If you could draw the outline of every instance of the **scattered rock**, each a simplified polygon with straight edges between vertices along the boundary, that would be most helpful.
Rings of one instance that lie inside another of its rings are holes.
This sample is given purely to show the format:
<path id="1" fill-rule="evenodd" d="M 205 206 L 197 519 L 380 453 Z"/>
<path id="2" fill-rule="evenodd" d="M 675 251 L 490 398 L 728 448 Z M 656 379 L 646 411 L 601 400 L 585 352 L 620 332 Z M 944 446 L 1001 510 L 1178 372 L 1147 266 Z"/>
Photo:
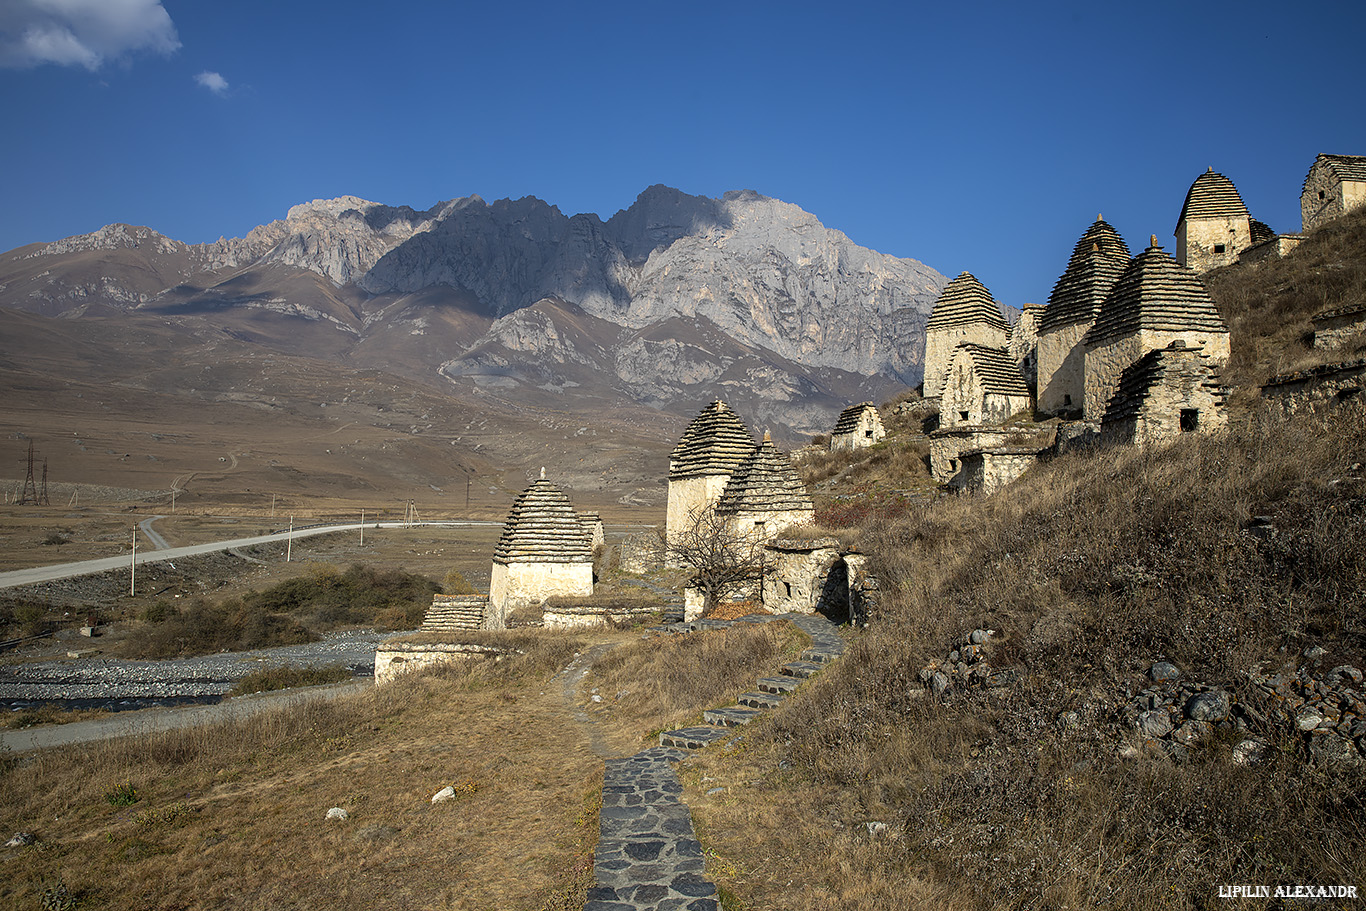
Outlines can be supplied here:
<path id="1" fill-rule="evenodd" d="M 890 828 L 887 823 L 879 821 L 869 821 L 864 824 L 867 831 L 870 836 L 876 836 L 885 832 Z"/>
<path id="2" fill-rule="evenodd" d="M 6 842 L 5 847 L 10 848 L 23 847 L 32 845 L 37 841 L 33 833 L 19 832 Z"/>
<path id="3" fill-rule="evenodd" d="M 706 796 L 714 796 L 718 794 L 723 793 L 726 789 L 723 787 L 715 787 L 706 791 Z"/>
<path id="4" fill-rule="evenodd" d="M 1158 710 L 1149 710 L 1140 716 L 1138 724 L 1139 729 L 1145 738 L 1156 739 L 1165 737 L 1172 732 L 1173 726 L 1170 717 L 1166 711 Z"/>
<path id="5" fill-rule="evenodd" d="M 331 820 L 345 820 L 349 818 L 349 814 L 345 809 L 338 807 L 333 807 L 327 811 L 326 819 Z"/>
<path id="6" fill-rule="evenodd" d="M 1245 766 L 1255 764 L 1263 759 L 1267 746 L 1266 742 L 1256 738 L 1248 738 L 1241 741 L 1233 747 L 1232 760 L 1236 765 Z"/>
<path id="7" fill-rule="evenodd" d="M 1229 714 L 1231 706 L 1228 694 L 1220 690 L 1214 690 L 1193 695 L 1185 706 L 1185 715 L 1194 721 L 1217 722 L 1225 720 Z"/>
<path id="8" fill-rule="evenodd" d="M 991 635 L 991 631 L 979 628 L 972 631 L 969 637 L 970 644 L 979 646 L 987 643 Z"/>
<path id="9" fill-rule="evenodd" d="M 1326 655 L 1327 651 L 1321 647 L 1316 645 L 1307 646 L 1303 651 L 1303 656 L 1311 661 L 1318 660 Z"/>
<path id="10" fill-rule="evenodd" d="M 591 697 L 591 701 L 594 703 L 600 703 L 603 701 L 601 695 L 593 694 Z"/>
<path id="11" fill-rule="evenodd" d="M 1059 726 L 1065 730 L 1075 730 L 1081 726 L 1081 716 L 1076 711 L 1067 711 L 1060 714 L 1058 720 Z"/>
<path id="12" fill-rule="evenodd" d="M 1181 676 L 1180 670 L 1174 665 L 1165 661 L 1160 661 L 1153 664 L 1149 671 L 1149 675 L 1152 680 L 1159 683 L 1173 681 L 1177 679 Z"/>
<path id="13" fill-rule="evenodd" d="M 941 696 L 946 692 L 950 685 L 950 679 L 942 673 L 936 672 L 931 675 L 929 683 L 932 693 L 937 697 Z"/>
<path id="14" fill-rule="evenodd" d="M 1347 765 L 1356 765 L 1362 762 L 1361 756 L 1357 748 L 1351 741 L 1332 732 L 1314 732 L 1310 739 L 1310 757 L 1317 764 L 1328 766 Z"/>
<path id="15" fill-rule="evenodd" d="M 1349 665 L 1339 665 L 1328 672 L 1327 677 L 1331 680 L 1337 680 L 1339 679 L 1351 682 L 1353 684 L 1361 684 L 1363 681 L 1363 672 L 1355 666 Z"/>
<path id="16" fill-rule="evenodd" d="M 1213 731 L 1213 727 L 1209 723 L 1200 721 L 1187 721 L 1175 729 L 1172 736 L 1176 742 L 1189 747 L 1208 737 Z"/>
<path id="17" fill-rule="evenodd" d="M 455 796 L 455 791 L 453 786 L 447 786 L 442 789 L 432 796 L 431 801 L 432 804 L 453 800 Z"/>
<path id="18" fill-rule="evenodd" d="M 1308 732 L 1316 729 L 1324 720 L 1323 715 L 1315 708 L 1306 706 L 1300 709 L 1295 716 L 1295 725 L 1298 730 L 1302 732 Z"/>

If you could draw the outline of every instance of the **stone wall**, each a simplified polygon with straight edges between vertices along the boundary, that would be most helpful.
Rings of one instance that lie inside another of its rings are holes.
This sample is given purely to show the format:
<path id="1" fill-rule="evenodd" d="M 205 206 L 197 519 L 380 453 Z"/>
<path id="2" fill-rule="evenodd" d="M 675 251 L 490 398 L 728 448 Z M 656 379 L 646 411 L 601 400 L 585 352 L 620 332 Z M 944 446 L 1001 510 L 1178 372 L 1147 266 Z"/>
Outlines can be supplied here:
<path id="1" fill-rule="evenodd" d="M 730 478 L 730 474 L 720 474 L 669 480 L 666 519 L 666 538 L 672 543 L 682 530 L 689 527 L 702 512 L 715 506 Z"/>
<path id="2" fill-rule="evenodd" d="M 1200 370 L 1178 375 L 1169 369 L 1160 381 L 1149 388 L 1146 396 L 1136 413 L 1118 421 L 1103 423 L 1102 436 L 1105 443 L 1150 445 L 1173 439 L 1184 432 L 1214 432 L 1226 428 L 1228 419 L 1223 401 L 1207 385 L 1208 374 Z"/>
<path id="3" fill-rule="evenodd" d="M 923 393 L 926 398 L 938 397 L 941 393 L 954 350 L 960 342 L 970 342 L 1003 350 L 1008 344 L 1007 332 L 999 328 L 985 323 L 973 323 L 927 331 Z"/>
<path id="4" fill-rule="evenodd" d="M 1307 178 L 1301 197 L 1302 230 L 1306 232 L 1359 207 L 1366 204 L 1366 182 L 1353 181 L 1339 182 L 1326 165 L 1316 161 Z"/>
<path id="5" fill-rule="evenodd" d="M 940 403 L 941 427 L 1002 423 L 1017 412 L 1029 410 L 1031 403 L 1027 395 L 1005 395 L 985 392 L 983 384 L 970 356 L 961 352 L 952 362 L 947 375 Z"/>
<path id="6" fill-rule="evenodd" d="M 1315 409 L 1353 399 L 1363 400 L 1362 390 L 1366 385 L 1366 357 L 1345 363 L 1321 366 L 1291 374 L 1275 377 L 1261 388 L 1264 399 L 1279 406 L 1286 415 L 1301 411 Z"/>
<path id="7" fill-rule="evenodd" d="M 543 609 L 543 626 L 547 628 L 584 628 L 603 627 L 618 623 L 626 623 L 646 618 L 658 612 L 658 607 L 635 608 L 619 607 L 606 608 L 588 605 L 548 604 Z"/>
<path id="8" fill-rule="evenodd" d="M 493 562 L 490 584 L 490 607 L 485 629 L 505 629 L 507 614 L 521 607 L 538 606 L 551 596 L 586 597 L 593 593 L 593 564 L 586 562 L 559 563 L 551 562 Z"/>
<path id="9" fill-rule="evenodd" d="M 1038 341 L 1037 393 L 1038 409 L 1044 415 L 1057 415 L 1070 412 L 1080 412 L 1083 408 L 1086 348 L 1080 342 L 1093 322 L 1087 321 L 1057 327 L 1041 334 Z"/>
<path id="10" fill-rule="evenodd" d="M 1116 389 L 1123 371 L 1149 351 L 1167 347 L 1173 342 L 1181 341 L 1189 349 L 1200 345 L 1214 367 L 1227 363 L 1229 355 L 1229 336 L 1227 332 L 1215 333 L 1197 331 L 1143 330 L 1138 333 L 1115 338 L 1101 345 L 1087 350 L 1085 362 L 1085 385 L 1084 418 L 1088 421 L 1098 422 L 1103 418 L 1106 406 Z"/>
<path id="11" fill-rule="evenodd" d="M 932 477 L 938 483 L 952 483 L 962 469 L 961 454 L 966 451 L 1003 445 L 1009 433 L 1003 428 L 972 425 L 961 425 L 950 428 L 942 428 L 930 434 L 930 458 Z"/>
<path id="12" fill-rule="evenodd" d="M 1314 349 L 1328 349 L 1340 347 L 1366 331 L 1366 304 L 1359 304 L 1352 307 L 1341 308 L 1315 315 L 1312 320 L 1314 332 Z"/>
<path id="13" fill-rule="evenodd" d="M 440 665 L 499 655 L 504 649 L 486 645 L 441 643 L 435 644 L 381 643 L 376 652 L 374 676 L 376 686 L 388 685 L 404 674 Z"/>
<path id="14" fill-rule="evenodd" d="M 1031 448 L 1016 448 L 1005 447 L 997 449 L 973 450 L 962 454 L 962 469 L 955 484 L 968 492 L 989 495 L 1008 485 L 1021 476 L 1026 470 L 1037 462 L 1039 451 Z"/>
<path id="15" fill-rule="evenodd" d="M 734 534 L 740 537 L 747 537 L 761 542 L 770 540 L 792 526 L 809 525 L 814 521 L 814 509 L 768 512 L 757 512 L 741 511 L 729 517 L 727 524 Z"/>
<path id="16" fill-rule="evenodd" d="M 1032 390 L 1038 390 L 1038 365 L 1039 323 L 1044 312 L 1044 307 L 1036 304 L 1026 304 L 1015 323 L 1011 327 L 1007 349 L 1012 361 L 1018 365 L 1022 377 L 1027 387 Z"/>
<path id="17" fill-rule="evenodd" d="M 1270 239 L 1260 242 L 1240 252 L 1238 259 L 1240 264 L 1253 265 L 1282 258 L 1296 248 L 1303 240 L 1303 235 L 1278 235 Z"/>
<path id="18" fill-rule="evenodd" d="M 765 609 L 776 614 L 788 612 L 815 613 L 820 602 L 826 581 L 833 567 L 842 557 L 836 541 L 827 538 L 809 542 L 775 540 L 768 547 L 772 561 L 772 568 L 763 581 L 762 598 Z"/>
<path id="19" fill-rule="evenodd" d="M 1251 230 L 1250 219 L 1246 216 L 1189 218 L 1182 221 L 1178 227 L 1175 257 L 1178 262 L 1199 273 L 1237 262 L 1239 253 L 1251 245 Z"/>

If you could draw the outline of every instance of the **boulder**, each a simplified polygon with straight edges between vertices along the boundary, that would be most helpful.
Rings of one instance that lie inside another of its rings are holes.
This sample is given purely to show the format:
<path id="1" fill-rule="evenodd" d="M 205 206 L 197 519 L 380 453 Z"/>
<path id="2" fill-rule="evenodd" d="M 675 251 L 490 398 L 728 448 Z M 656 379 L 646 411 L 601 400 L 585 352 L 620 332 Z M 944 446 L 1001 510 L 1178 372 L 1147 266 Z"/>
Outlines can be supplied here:
<path id="1" fill-rule="evenodd" d="M 1227 693 L 1220 690 L 1211 691 L 1197 694 L 1191 697 L 1185 707 L 1185 715 L 1192 720 L 1212 723 L 1222 721 L 1228 717 L 1231 707 L 1231 702 Z"/>

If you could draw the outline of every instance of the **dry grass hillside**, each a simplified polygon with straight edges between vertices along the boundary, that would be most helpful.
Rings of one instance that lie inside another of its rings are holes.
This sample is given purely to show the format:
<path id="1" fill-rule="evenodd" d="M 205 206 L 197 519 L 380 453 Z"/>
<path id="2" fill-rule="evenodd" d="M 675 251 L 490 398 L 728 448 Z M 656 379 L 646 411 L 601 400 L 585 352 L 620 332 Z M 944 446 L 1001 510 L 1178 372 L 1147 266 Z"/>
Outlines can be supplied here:
<path id="1" fill-rule="evenodd" d="M 1227 376 L 1241 386 L 1239 413 L 1228 433 L 1184 437 L 1164 448 L 1091 450 L 1042 463 L 1005 491 L 988 498 L 948 498 L 928 504 L 871 504 L 856 531 L 883 584 L 881 609 L 844 658 L 755 733 L 743 751 L 693 760 L 688 796 L 731 908 L 1192 908 L 1245 906 L 1218 897 L 1221 884 L 1366 886 L 1366 764 L 1326 761 L 1253 680 L 1260 675 L 1303 673 L 1326 681 L 1340 665 L 1366 666 L 1366 470 L 1366 407 L 1358 400 L 1288 421 L 1256 406 L 1256 383 L 1317 358 L 1304 339 L 1310 313 L 1361 298 L 1366 280 L 1366 216 L 1313 234 L 1289 261 L 1211 275 L 1209 287 L 1232 326 L 1235 355 Z M 1216 727 L 1186 749 L 1171 749 L 1137 734 L 1130 707 L 1154 686 L 1147 673 L 1158 660 L 1176 664 L 1184 681 L 1217 688 L 1254 707 L 1243 729 Z M 928 670 L 949 668 L 949 655 L 976 629 L 994 630 L 986 649 L 994 673 L 991 684 L 955 686 L 937 698 L 922 688 Z M 1259 763 L 1234 763 L 1234 746 L 1249 735 L 1269 744 Z M 1342 707 L 1342 721 L 1366 721 L 1359 700 Z"/>

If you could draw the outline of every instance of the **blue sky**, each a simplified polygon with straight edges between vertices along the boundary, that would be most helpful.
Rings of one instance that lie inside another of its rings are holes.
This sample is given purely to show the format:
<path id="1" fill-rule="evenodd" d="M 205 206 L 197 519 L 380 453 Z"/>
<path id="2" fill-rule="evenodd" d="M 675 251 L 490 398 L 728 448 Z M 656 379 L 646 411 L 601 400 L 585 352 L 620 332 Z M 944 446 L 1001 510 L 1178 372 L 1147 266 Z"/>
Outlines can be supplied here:
<path id="1" fill-rule="evenodd" d="M 8 136 L 0 145 L 0 250 L 93 230 L 110 222 L 142 223 L 187 243 L 241 235 L 306 200 L 348 194 L 416 209 L 475 192 L 490 200 L 534 194 L 569 214 L 592 211 L 607 219 L 655 182 L 709 197 L 744 187 L 800 205 L 862 245 L 925 262 L 948 275 L 971 270 L 1007 305 L 1044 301 L 1082 230 L 1101 211 L 1138 253 L 1154 232 L 1167 249 L 1185 191 L 1208 165 L 1233 178 L 1254 216 L 1282 232 L 1299 230 L 1299 184 L 1317 152 L 1366 154 L 1363 50 L 1366 3 L 1187 3 L 983 4 L 847 3 L 509 3 L 144 0 L 0 0 L 0 90 Z"/>

